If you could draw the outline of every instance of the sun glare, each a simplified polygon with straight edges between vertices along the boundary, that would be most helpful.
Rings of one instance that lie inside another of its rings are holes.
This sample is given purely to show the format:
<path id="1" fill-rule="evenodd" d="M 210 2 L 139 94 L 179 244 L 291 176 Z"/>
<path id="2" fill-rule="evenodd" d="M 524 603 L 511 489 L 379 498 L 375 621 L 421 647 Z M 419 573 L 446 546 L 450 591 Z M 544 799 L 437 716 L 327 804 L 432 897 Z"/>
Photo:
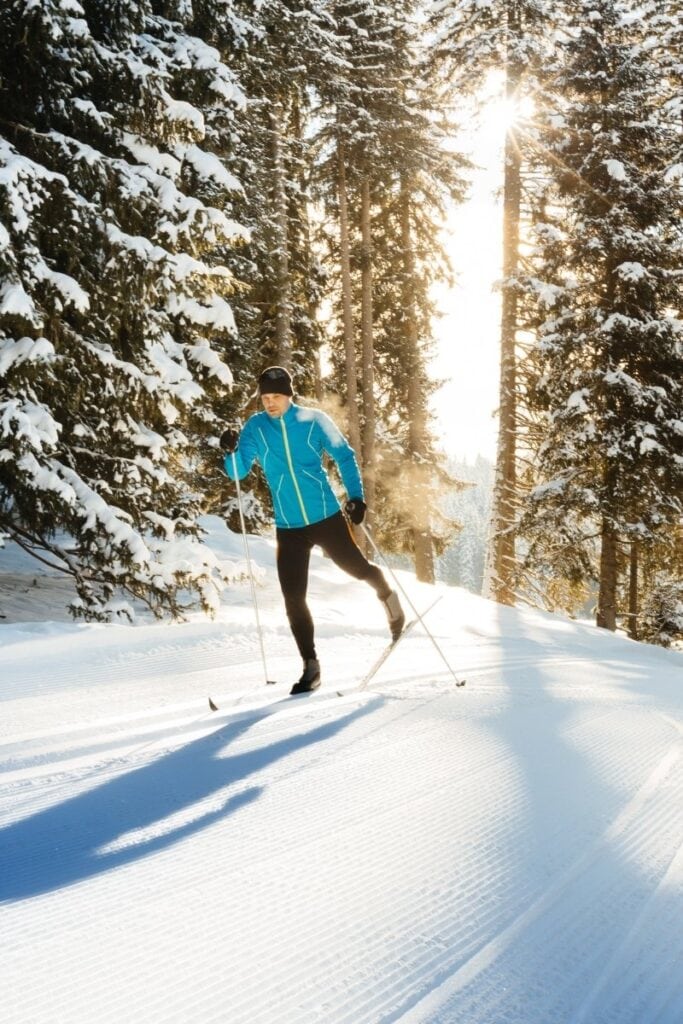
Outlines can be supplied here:
<path id="1" fill-rule="evenodd" d="M 474 163 L 468 198 L 465 202 L 451 207 L 443 227 L 443 239 L 456 276 L 454 287 L 440 286 L 435 289 L 435 297 L 440 313 L 433 324 L 437 343 L 433 367 L 434 376 L 444 382 L 433 400 L 433 409 L 446 451 L 472 461 L 478 453 L 495 460 L 497 437 L 496 411 L 499 402 L 500 344 L 500 291 L 498 285 L 502 272 L 502 216 L 501 199 L 506 134 L 511 131 L 522 132 L 535 115 L 534 101 L 528 97 L 506 97 L 504 76 L 492 73 L 478 99 L 469 111 L 468 123 L 460 142 Z"/>
<path id="2" fill-rule="evenodd" d="M 488 118 L 507 130 L 528 119 L 533 115 L 534 107 L 533 101 L 529 96 L 518 99 L 511 97 L 502 97 L 489 102 L 487 112 Z"/>
<path id="3" fill-rule="evenodd" d="M 457 457 L 473 461 L 479 453 L 493 460 L 496 452 L 497 424 L 494 413 L 498 404 L 500 295 L 495 286 L 502 273 L 502 215 L 500 202 L 505 134 L 510 123 L 504 119 L 516 109 L 493 96 L 472 119 L 468 142 L 469 153 L 475 165 L 467 201 L 450 209 L 444 228 L 444 242 L 451 259 L 456 278 L 455 286 L 438 288 L 435 295 L 441 314 L 434 326 L 438 344 L 434 362 L 435 376 L 445 381 L 434 400 L 434 411 L 446 450 Z"/>

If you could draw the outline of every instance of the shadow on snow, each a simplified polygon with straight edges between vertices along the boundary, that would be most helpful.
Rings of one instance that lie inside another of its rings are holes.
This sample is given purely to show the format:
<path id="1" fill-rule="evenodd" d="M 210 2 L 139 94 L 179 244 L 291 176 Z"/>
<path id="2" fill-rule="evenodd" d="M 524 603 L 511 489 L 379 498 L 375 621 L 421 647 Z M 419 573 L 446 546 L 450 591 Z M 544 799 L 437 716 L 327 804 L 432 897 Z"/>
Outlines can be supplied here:
<path id="1" fill-rule="evenodd" d="M 0 901 L 17 901 L 60 889 L 167 848 L 233 813 L 258 798 L 265 787 L 256 784 L 225 797 L 220 791 L 231 786 L 235 787 L 280 760 L 316 744 L 324 743 L 361 717 L 376 709 L 381 700 L 373 700 L 334 720 L 243 753 L 225 757 L 223 750 L 266 716 L 258 714 L 220 728 L 148 763 L 0 830 Z M 116 845 L 119 838 L 137 830 L 148 830 L 126 845 Z M 214 795 L 213 805 L 207 809 L 197 808 L 194 816 L 191 809 Z M 176 824 L 164 820 L 175 814 L 185 819 Z"/>

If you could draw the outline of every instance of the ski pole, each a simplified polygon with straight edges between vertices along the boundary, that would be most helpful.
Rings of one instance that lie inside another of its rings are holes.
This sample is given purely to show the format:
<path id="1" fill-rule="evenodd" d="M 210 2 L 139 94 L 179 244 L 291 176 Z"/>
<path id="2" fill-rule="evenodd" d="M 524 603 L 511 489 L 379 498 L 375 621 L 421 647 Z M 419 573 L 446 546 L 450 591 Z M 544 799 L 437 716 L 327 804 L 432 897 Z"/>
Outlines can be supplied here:
<path id="1" fill-rule="evenodd" d="M 395 584 L 412 610 L 415 616 L 419 621 L 447 668 L 455 682 L 456 686 L 460 687 L 465 685 L 465 680 L 458 677 L 451 666 L 442 649 L 425 623 L 423 617 L 419 612 L 398 579 L 395 573 L 384 556 L 379 549 L 364 523 L 361 523 L 361 528 L 376 555 L 382 562 L 389 572 Z"/>
<path id="2" fill-rule="evenodd" d="M 250 584 L 261 653 L 266 684 L 274 684 L 275 681 L 268 678 L 268 674 L 265 651 L 259 613 L 255 584 L 250 555 L 242 503 L 241 489 L 238 474 L 235 452 L 232 451 L 232 462 L 236 485 L 241 529 Z"/>

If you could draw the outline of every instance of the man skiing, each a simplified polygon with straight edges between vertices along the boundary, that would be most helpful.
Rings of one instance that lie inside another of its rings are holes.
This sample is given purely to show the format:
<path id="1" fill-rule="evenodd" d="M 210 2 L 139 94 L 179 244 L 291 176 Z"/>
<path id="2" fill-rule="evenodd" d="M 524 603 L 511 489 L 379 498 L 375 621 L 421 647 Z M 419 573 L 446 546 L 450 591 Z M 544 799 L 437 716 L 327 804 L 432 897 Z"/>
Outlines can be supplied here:
<path id="1" fill-rule="evenodd" d="M 363 487 L 354 450 L 331 419 L 319 409 L 298 406 L 293 400 L 292 376 L 284 367 L 272 366 L 263 371 L 258 380 L 258 392 L 265 410 L 250 416 L 242 430 L 229 426 L 220 438 L 226 472 L 231 479 L 246 477 L 256 460 L 262 468 L 272 496 L 277 536 L 277 570 L 289 623 L 303 662 L 303 673 L 291 690 L 292 694 L 308 692 L 320 686 L 320 667 L 315 647 L 313 622 L 306 600 L 310 554 L 316 544 L 341 568 L 356 579 L 365 580 L 374 589 L 386 612 L 392 637 L 395 641 L 403 629 L 405 618 L 396 592 L 390 588 L 381 569 L 367 560 L 357 545 L 331 486 L 322 461 L 326 452 L 337 464 L 347 496 L 343 511 L 354 524 L 361 524 L 366 510 Z"/>

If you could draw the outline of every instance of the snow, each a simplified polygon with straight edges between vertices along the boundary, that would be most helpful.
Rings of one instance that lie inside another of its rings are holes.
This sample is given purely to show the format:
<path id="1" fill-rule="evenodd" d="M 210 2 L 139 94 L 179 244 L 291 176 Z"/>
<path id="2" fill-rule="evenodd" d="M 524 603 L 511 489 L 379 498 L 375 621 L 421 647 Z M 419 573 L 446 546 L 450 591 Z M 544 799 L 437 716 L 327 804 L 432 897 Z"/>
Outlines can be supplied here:
<path id="1" fill-rule="evenodd" d="M 185 101 L 175 100 L 162 89 L 161 94 L 165 104 L 164 111 L 165 115 L 170 121 L 174 121 L 186 124 L 192 127 L 199 137 L 203 138 L 205 131 L 204 117 L 202 112 L 191 104 Z"/>
<path id="2" fill-rule="evenodd" d="M 91 100 L 87 100 L 80 98 L 73 98 L 72 103 L 74 108 L 86 116 L 101 128 L 106 129 L 107 123 L 107 119 L 111 116 L 99 110 Z"/>
<path id="3" fill-rule="evenodd" d="M 224 330 L 231 333 L 235 332 L 235 323 L 232 311 L 228 304 L 221 296 L 211 295 L 203 302 L 196 299 L 171 293 L 167 301 L 167 310 L 170 315 L 182 317 L 197 325 L 211 326 L 217 330 Z M 193 352 L 195 359 L 208 360 L 213 361 L 211 352 L 207 345 L 187 346 L 187 350 Z"/>
<path id="4" fill-rule="evenodd" d="M 27 400 L 20 402 L 14 398 L 0 403 L 0 437 L 18 439 L 26 438 L 33 450 L 41 450 L 43 446 L 52 447 L 58 442 L 61 426 L 54 420 L 49 411 L 43 406 Z"/>
<path id="5" fill-rule="evenodd" d="M 151 459 L 158 460 L 163 457 L 163 450 L 166 446 L 166 440 L 160 435 L 143 424 L 137 423 L 129 417 L 130 434 L 129 434 L 131 442 L 136 446 L 148 449 Z"/>
<path id="6" fill-rule="evenodd" d="M 178 176 L 181 166 L 181 161 L 167 153 L 163 153 L 156 147 L 150 145 L 131 133 L 121 131 L 119 137 L 122 142 L 133 156 L 142 164 L 146 165 L 160 175 L 167 175 L 174 179 Z"/>
<path id="7" fill-rule="evenodd" d="M 627 174 L 624 165 L 621 161 L 614 159 L 609 159 L 604 161 L 609 175 L 615 180 L 619 181 L 623 181 L 627 180 Z"/>
<path id="8" fill-rule="evenodd" d="M 567 400 L 567 408 L 575 409 L 578 413 L 589 413 L 589 408 L 585 400 L 589 394 L 587 387 L 574 392 Z"/>
<path id="9" fill-rule="evenodd" d="M 207 342 L 184 346 L 189 359 L 208 370 L 210 375 L 216 377 L 223 385 L 228 386 L 232 385 L 233 379 L 232 373 L 229 368 Z M 216 327 L 220 327 L 234 333 L 234 322 L 231 309 L 227 304 L 215 297 L 212 303 L 212 314 L 216 313 L 216 319 L 212 321 Z M 197 306 L 198 309 L 206 310 L 206 307 Z M 186 304 L 184 312 L 188 311 L 188 304 Z"/>
<path id="10" fill-rule="evenodd" d="M 195 145 L 190 145 L 184 151 L 184 158 L 193 168 L 199 177 L 212 181 L 228 190 L 243 193 L 243 187 L 237 178 L 229 172 L 217 156 L 201 149 Z"/>
<path id="11" fill-rule="evenodd" d="M 85 40 L 90 37 L 90 30 L 87 22 L 83 19 L 75 19 L 67 19 L 65 23 L 69 30 L 72 36 Z"/>
<path id="12" fill-rule="evenodd" d="M 658 442 L 652 438 L 642 438 L 640 442 L 639 449 L 640 454 L 655 453 L 661 453 L 666 454 L 666 449 Z"/>
<path id="13" fill-rule="evenodd" d="M 25 291 L 20 282 L 11 283 L 7 281 L 0 290 L 0 316 L 18 316 L 32 322 L 37 322 L 38 318 L 37 311 L 31 298 Z"/>
<path id="14" fill-rule="evenodd" d="M 247 102 L 245 95 L 235 82 L 226 82 L 225 79 L 217 75 L 210 83 L 208 87 L 221 98 L 224 103 L 231 105 L 238 109 L 243 110 L 246 108 Z"/>
<path id="15" fill-rule="evenodd" d="M 683 1018 L 683 657 L 545 613 L 505 608 L 447 587 L 427 623 L 467 687 L 456 690 L 429 639 L 416 627 L 364 693 L 353 686 L 387 640 L 383 614 L 370 588 L 341 574 L 320 554 L 313 555 L 310 594 L 324 675 L 322 690 L 309 698 L 283 699 L 299 667 L 277 587 L 272 540 L 251 538 L 269 671 L 282 682 L 266 688 L 246 578 L 226 591 L 214 622 L 197 615 L 184 624 L 89 625 L 65 619 L 68 585 L 9 544 L 0 554 L 0 701 L 0 884 L 3 945 L 3 1024 L 228 1021 L 232 1024 L 409 1024 L 576 1024 L 678 1024 Z M 242 541 L 213 519 L 207 540 L 216 559 L 244 573 Z M 436 590 L 401 572 L 399 579 L 418 608 L 428 607 Z M 210 692 L 222 710 L 206 710 Z"/>
<path id="16" fill-rule="evenodd" d="M 4 139 L 0 139 L 0 187 L 6 191 L 4 199 L 13 226 L 18 233 L 24 233 L 28 230 L 30 223 L 29 213 L 41 202 L 40 188 L 42 184 L 46 185 L 58 182 L 64 186 L 68 185 L 67 179 L 62 175 L 53 172 L 33 161 L 22 156 Z"/>
<path id="17" fill-rule="evenodd" d="M 75 489 L 59 475 L 55 468 L 57 464 L 51 461 L 48 466 L 42 465 L 31 452 L 27 452 L 16 460 L 17 469 L 30 481 L 31 488 L 36 491 L 41 490 L 58 495 L 64 505 L 72 507 L 76 505 L 77 493 Z M 52 425 L 49 418 L 46 421 L 49 430 Z M 22 425 L 19 421 L 19 430 Z"/>
<path id="18" fill-rule="evenodd" d="M 624 262 L 616 268 L 617 274 L 624 280 L 635 282 L 643 279 L 648 276 L 648 272 L 644 266 L 638 262 Z"/>
<path id="19" fill-rule="evenodd" d="M 542 501 L 546 496 L 553 495 L 558 495 L 562 494 L 566 487 L 566 481 L 559 478 L 537 485 L 531 490 L 531 496 L 533 500 Z"/>
<path id="20" fill-rule="evenodd" d="M 535 294 L 539 303 L 547 307 L 551 307 L 555 305 L 560 297 L 563 295 L 566 289 L 535 278 L 531 278 L 529 283 Z"/>
<path id="21" fill-rule="evenodd" d="M 84 314 L 90 308 L 90 300 L 87 292 L 80 286 L 76 280 L 69 275 L 54 271 L 45 264 L 43 260 L 39 259 L 32 270 L 37 281 L 49 281 L 59 293 L 65 305 L 71 305 Z"/>
<path id="22" fill-rule="evenodd" d="M 25 362 L 49 362 L 55 358 L 54 346 L 44 337 L 34 339 L 27 337 L 23 337 L 18 340 L 8 338 L 0 339 L 0 377 L 4 377 L 11 368 L 15 368 Z"/>

